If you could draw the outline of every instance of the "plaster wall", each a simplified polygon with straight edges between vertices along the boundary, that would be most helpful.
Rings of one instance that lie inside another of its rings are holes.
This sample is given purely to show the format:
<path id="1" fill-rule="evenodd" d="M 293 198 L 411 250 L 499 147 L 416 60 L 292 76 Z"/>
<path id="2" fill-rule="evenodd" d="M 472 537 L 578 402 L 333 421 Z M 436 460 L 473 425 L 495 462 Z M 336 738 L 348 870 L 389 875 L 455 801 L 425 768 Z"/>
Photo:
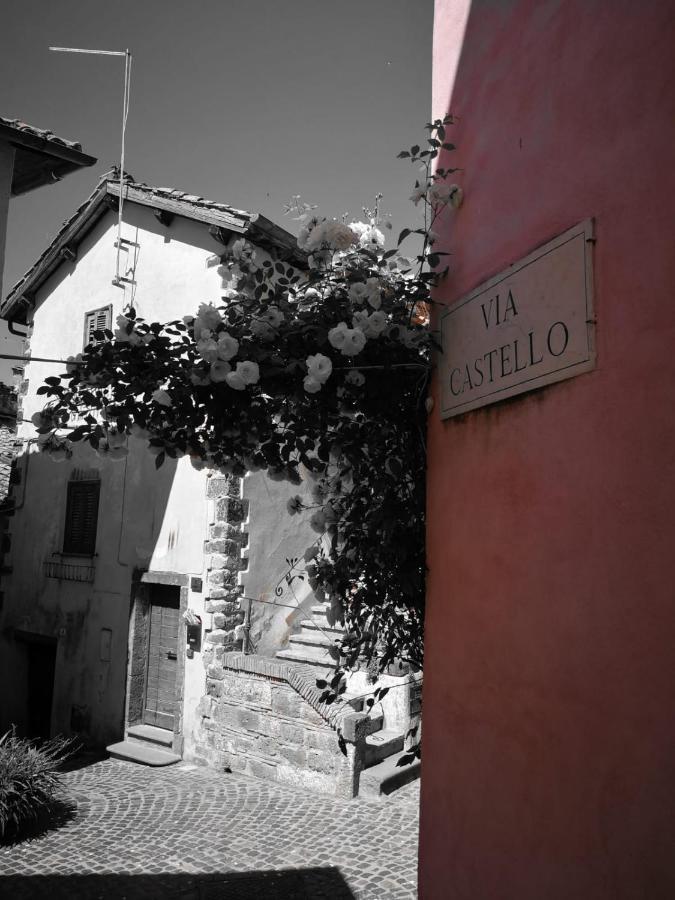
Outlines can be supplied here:
<path id="1" fill-rule="evenodd" d="M 4 142 L 0 142 L 0 288 L 2 288 L 8 215 L 15 153 L 15 149 Z"/>
<path id="2" fill-rule="evenodd" d="M 299 486 L 273 481 L 260 471 L 246 476 L 243 483 L 243 497 L 249 501 L 249 513 L 255 539 L 249 541 L 247 552 L 248 567 L 241 577 L 246 596 L 257 602 L 253 602 L 253 624 L 251 636 L 257 654 L 272 656 L 276 650 L 286 645 L 290 635 L 308 615 L 311 606 L 317 602 L 312 591 L 304 581 L 296 580 L 289 586 L 281 580 L 289 568 L 288 559 L 301 557 L 305 549 L 315 542 L 317 535 L 309 526 L 307 512 L 290 516 L 286 510 L 287 500 L 298 494 L 305 497 L 309 491 L 304 483 Z M 282 595 L 276 595 L 278 585 Z M 309 496 L 306 502 L 312 504 Z"/>
<path id="3" fill-rule="evenodd" d="M 87 446 L 77 446 L 73 460 L 57 463 L 36 451 L 33 426 L 24 421 L 20 433 L 26 444 L 19 466 L 21 481 L 14 490 L 17 511 L 12 522 L 11 576 L 4 578 L 5 602 L 0 621 L 4 644 L 0 659 L 0 683 L 9 684 L 22 650 L 11 637 L 13 628 L 58 639 L 52 732 L 71 732 L 72 706 L 82 708 L 83 735 L 94 743 L 106 743 L 122 738 L 130 610 L 133 584 L 141 571 L 201 578 L 201 589 L 192 590 L 192 578 L 188 578 L 188 606 L 201 616 L 205 631 L 215 631 L 212 597 L 217 587 L 212 569 L 218 561 L 211 548 L 214 526 L 219 520 L 217 492 L 209 491 L 210 474 L 194 470 L 188 459 L 167 462 L 157 471 L 144 442 L 131 438 L 127 460 L 113 461 L 99 457 Z M 63 263 L 38 293 L 30 343 L 30 356 L 65 359 L 83 350 L 85 313 L 111 303 L 114 319 L 130 301 L 144 318 L 161 322 L 195 312 L 200 302 L 219 302 L 222 278 L 207 260 L 224 249 L 209 234 L 206 226 L 176 217 L 168 229 L 158 223 L 150 210 L 127 204 L 123 235 L 133 243 L 123 256 L 122 270 L 135 283 L 122 289 L 113 285 L 116 225 L 112 212 L 106 215 L 81 242 L 76 261 Z M 46 577 L 44 563 L 62 550 L 67 482 L 74 468 L 98 470 L 101 482 L 94 583 L 78 583 Z M 280 490 L 260 472 L 250 480 L 247 497 L 249 545 L 256 547 L 250 566 L 244 559 L 240 590 L 245 592 L 247 572 L 254 575 L 253 591 L 278 581 L 285 569 L 279 567 L 279 548 L 298 557 L 310 541 L 288 532 L 285 498 L 280 506 L 271 501 Z M 185 661 L 184 712 L 185 755 L 190 756 L 197 704 L 205 689 L 205 671 L 199 652 Z M 35 392 L 47 376 L 64 371 L 63 365 L 32 361 L 26 366 L 27 389 L 22 402 L 25 421 L 45 403 Z M 4 721 L 20 717 L 21 698 L 0 690 Z M 100 660 L 101 630 L 112 630 L 110 660 Z M 285 619 L 288 609 L 268 612 L 272 630 L 275 615 Z M 268 608 L 257 603 L 253 616 Z"/>
<path id="4" fill-rule="evenodd" d="M 673 3 L 614 3 L 436 0 L 433 116 L 454 112 L 460 119 L 450 131 L 459 151 L 438 164 L 463 167 L 464 205 L 439 228 L 453 268 L 437 297 L 448 304 L 577 222 L 593 216 L 598 361 L 596 371 L 442 423 L 436 410 L 429 419 L 428 586 L 420 869 L 420 898 L 560 899 L 663 898 L 675 896 L 675 755 L 672 556 L 675 498 L 675 381 L 672 226 L 675 181 L 671 159 L 675 136 L 672 47 L 675 39 Z"/>

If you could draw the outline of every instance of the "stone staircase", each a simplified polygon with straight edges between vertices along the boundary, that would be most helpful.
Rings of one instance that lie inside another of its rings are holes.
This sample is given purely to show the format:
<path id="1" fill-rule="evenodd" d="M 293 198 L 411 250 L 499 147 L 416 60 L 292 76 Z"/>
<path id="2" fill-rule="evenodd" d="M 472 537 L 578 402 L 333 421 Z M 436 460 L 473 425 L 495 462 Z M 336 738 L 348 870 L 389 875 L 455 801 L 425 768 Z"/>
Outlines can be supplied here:
<path id="1" fill-rule="evenodd" d="M 311 616 L 301 622 L 301 628 L 300 632 L 290 635 L 288 647 L 276 653 L 276 659 L 305 666 L 310 666 L 316 669 L 316 677 L 319 678 L 334 667 L 336 661 L 329 651 L 339 642 L 344 629 L 330 625 L 327 618 L 327 604 L 318 604 L 311 607 Z"/>
<path id="2" fill-rule="evenodd" d="M 174 736 L 173 732 L 153 726 L 141 724 L 128 727 L 125 740 L 108 746 L 106 749 L 111 758 L 129 761 L 150 766 L 162 766 L 171 765 L 181 761 L 181 757 L 172 751 L 172 747 Z"/>
<path id="3" fill-rule="evenodd" d="M 361 773 L 359 794 L 370 796 L 377 796 L 390 793 L 420 776 L 420 761 L 398 768 L 396 764 L 404 752 L 405 730 L 385 727 L 385 713 L 370 712 L 370 722 L 365 739 L 364 758 L 364 769 Z M 329 652 L 340 640 L 343 631 L 341 627 L 329 624 L 327 616 L 328 604 L 318 604 L 311 607 L 311 617 L 301 622 L 300 631 L 290 636 L 288 647 L 276 652 L 276 659 L 301 667 L 303 671 L 318 679 L 330 674 L 335 664 L 335 657 Z M 364 701 L 355 690 L 352 694 L 349 689 L 342 699 L 359 712 L 364 711 Z"/>

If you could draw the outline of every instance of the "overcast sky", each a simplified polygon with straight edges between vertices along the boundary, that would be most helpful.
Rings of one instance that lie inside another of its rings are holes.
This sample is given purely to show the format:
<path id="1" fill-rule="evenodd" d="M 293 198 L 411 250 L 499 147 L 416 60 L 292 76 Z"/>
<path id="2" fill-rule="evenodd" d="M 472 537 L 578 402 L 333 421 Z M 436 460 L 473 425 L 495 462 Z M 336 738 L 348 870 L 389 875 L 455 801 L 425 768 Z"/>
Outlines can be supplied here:
<path id="1" fill-rule="evenodd" d="M 283 214 L 283 204 L 296 193 L 328 215 L 359 214 L 379 190 L 396 229 L 414 220 L 415 210 L 408 201 L 415 173 L 395 156 L 420 138 L 430 113 L 433 0 L 168 0 L 3 0 L 0 36 L 0 115 L 17 118 L 83 144 L 84 151 L 98 158 L 97 166 L 11 201 L 3 296 L 44 249 L 60 225 L 93 189 L 98 176 L 119 160 L 123 59 L 49 53 L 49 45 L 130 50 L 133 56 L 126 168 L 138 181 L 180 189 L 255 212 L 292 227 Z"/>

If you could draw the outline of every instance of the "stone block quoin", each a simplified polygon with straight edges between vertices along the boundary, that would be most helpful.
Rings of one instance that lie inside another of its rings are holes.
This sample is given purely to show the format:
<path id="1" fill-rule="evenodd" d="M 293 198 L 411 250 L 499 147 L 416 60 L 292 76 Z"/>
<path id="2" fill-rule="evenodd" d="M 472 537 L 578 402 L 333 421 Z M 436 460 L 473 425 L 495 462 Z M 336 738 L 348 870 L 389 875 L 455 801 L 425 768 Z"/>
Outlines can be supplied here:
<path id="1" fill-rule="evenodd" d="M 204 546 L 207 574 L 206 580 L 208 591 L 205 601 L 206 612 L 213 614 L 213 629 L 205 634 L 203 658 L 207 672 L 214 662 L 222 657 L 223 652 L 241 646 L 241 639 L 238 635 L 238 627 L 244 622 L 244 613 L 240 608 L 239 599 L 243 593 L 241 574 L 247 567 L 245 552 L 248 542 L 248 535 L 244 529 L 248 514 L 248 502 L 242 499 L 242 478 L 230 475 L 212 475 L 207 483 L 207 496 L 213 505 L 213 517 Z"/>

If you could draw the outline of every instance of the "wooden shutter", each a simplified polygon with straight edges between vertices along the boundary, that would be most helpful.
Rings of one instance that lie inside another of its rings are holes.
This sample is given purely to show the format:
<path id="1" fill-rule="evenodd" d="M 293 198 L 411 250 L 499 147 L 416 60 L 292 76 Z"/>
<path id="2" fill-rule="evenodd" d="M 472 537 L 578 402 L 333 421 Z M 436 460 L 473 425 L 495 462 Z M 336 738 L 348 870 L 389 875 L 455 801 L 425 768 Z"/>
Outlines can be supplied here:
<path id="1" fill-rule="evenodd" d="M 66 554 L 93 556 L 95 552 L 100 485 L 100 481 L 76 481 L 68 483 L 68 491 L 63 551 Z"/>
<path id="2" fill-rule="evenodd" d="M 86 313 L 85 320 L 84 345 L 100 343 L 94 337 L 94 332 L 111 328 L 112 316 L 112 306 L 106 306 Z"/>

